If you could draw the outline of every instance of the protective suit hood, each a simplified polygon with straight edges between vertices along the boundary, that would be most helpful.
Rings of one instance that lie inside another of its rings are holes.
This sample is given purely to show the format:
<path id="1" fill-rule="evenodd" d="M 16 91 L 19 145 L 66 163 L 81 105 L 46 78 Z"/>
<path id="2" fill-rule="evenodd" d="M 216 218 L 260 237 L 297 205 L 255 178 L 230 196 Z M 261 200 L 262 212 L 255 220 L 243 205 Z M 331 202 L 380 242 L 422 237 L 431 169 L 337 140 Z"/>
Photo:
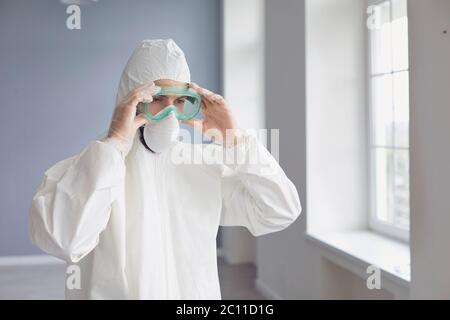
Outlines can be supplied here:
<path id="1" fill-rule="evenodd" d="M 128 61 L 121 77 L 116 98 L 116 103 L 122 101 L 129 92 L 146 83 L 160 79 L 168 79 L 183 82 L 191 82 L 190 71 L 184 53 L 178 45 L 171 39 L 157 39 L 153 40 L 144 40 L 136 47 Z"/>
<path id="2" fill-rule="evenodd" d="M 161 79 L 166 79 L 184 82 L 190 82 L 190 71 L 184 53 L 178 45 L 171 39 L 157 39 L 155 40 L 144 40 L 136 47 L 128 61 L 121 77 L 116 98 L 116 104 L 120 103 L 128 93 L 136 88 L 149 82 Z M 169 118 L 158 122 L 148 123 L 145 127 L 145 132 L 144 139 L 148 147 L 154 152 L 160 153 L 170 148 L 178 137 L 179 129 L 179 124 L 177 120 Z"/>

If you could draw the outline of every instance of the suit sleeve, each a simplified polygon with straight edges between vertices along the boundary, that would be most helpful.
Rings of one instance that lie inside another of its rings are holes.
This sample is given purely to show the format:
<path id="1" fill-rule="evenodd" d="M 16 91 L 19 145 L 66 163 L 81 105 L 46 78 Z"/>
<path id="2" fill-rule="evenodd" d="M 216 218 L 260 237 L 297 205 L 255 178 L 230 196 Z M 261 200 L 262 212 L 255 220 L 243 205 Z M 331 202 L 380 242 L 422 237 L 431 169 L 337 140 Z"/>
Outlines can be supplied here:
<path id="1" fill-rule="evenodd" d="M 29 233 L 32 243 L 47 253 L 70 262 L 78 262 L 98 245 L 100 233 L 106 228 L 111 212 L 111 204 L 124 193 L 125 166 L 122 154 L 110 142 L 97 140 L 92 142 L 78 155 L 59 162 L 46 171 L 42 182 L 34 195 L 29 215 Z"/>
<path id="2" fill-rule="evenodd" d="M 253 236 L 260 236 L 266 234 L 283 230 L 293 223 L 299 216 L 302 210 L 300 200 L 295 186 L 286 175 L 276 160 L 254 135 L 246 134 L 238 145 L 230 148 L 226 148 L 227 166 L 230 170 L 222 178 L 222 211 L 220 225 L 225 226 L 245 226 Z"/>

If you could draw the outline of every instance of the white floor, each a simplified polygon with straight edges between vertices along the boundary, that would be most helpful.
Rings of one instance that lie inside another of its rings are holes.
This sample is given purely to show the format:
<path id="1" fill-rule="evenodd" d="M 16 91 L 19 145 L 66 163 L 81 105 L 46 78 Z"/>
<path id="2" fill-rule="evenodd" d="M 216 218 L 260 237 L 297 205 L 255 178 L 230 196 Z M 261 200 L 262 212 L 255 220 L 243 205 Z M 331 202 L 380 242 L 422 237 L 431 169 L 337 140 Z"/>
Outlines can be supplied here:
<path id="1" fill-rule="evenodd" d="M 65 264 L 49 265 L 41 264 L 43 265 L 34 265 L 0 266 L 0 300 L 11 299 L 36 299 L 40 300 L 53 299 L 64 299 L 65 268 Z M 252 264 L 238 265 L 229 265 L 219 258 L 219 274 L 222 292 L 222 297 L 224 300 L 233 299 L 241 300 L 245 299 L 252 300 L 260 300 L 264 299 L 256 290 L 254 284 L 256 276 L 256 269 Z"/>

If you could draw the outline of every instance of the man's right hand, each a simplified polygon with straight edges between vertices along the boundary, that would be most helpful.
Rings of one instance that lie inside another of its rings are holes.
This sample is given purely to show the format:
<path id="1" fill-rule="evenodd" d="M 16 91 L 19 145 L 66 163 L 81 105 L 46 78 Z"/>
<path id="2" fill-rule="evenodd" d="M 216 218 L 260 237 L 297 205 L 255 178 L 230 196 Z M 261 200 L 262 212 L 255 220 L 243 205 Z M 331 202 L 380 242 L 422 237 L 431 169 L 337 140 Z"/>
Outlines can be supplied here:
<path id="1" fill-rule="evenodd" d="M 136 130 L 148 121 L 144 114 L 136 115 L 136 110 L 138 103 L 143 102 L 149 103 L 153 101 L 153 95 L 157 94 L 162 89 L 155 85 L 153 81 L 149 83 L 139 87 L 129 93 L 122 102 L 117 105 L 114 111 L 107 137 L 107 139 L 112 140 L 119 150 L 126 155 L 131 148 Z"/>

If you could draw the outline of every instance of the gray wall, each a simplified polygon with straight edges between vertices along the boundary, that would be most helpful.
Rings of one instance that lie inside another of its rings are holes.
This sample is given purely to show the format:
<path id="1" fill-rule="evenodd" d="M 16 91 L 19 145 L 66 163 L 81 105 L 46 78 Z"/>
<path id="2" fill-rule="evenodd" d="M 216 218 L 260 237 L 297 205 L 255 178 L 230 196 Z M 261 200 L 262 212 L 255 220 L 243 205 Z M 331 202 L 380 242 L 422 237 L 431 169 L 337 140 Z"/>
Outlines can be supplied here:
<path id="1" fill-rule="evenodd" d="M 412 279 L 410 296 L 414 299 L 450 299 L 450 256 L 449 252 L 450 236 L 450 203 L 449 199 L 450 181 L 450 146 L 449 142 L 450 130 L 449 120 L 450 116 L 450 93 L 449 89 L 450 77 L 450 37 L 448 33 L 450 25 L 450 1 L 444 0 L 423 1 L 419 0 L 408 0 L 410 58 L 411 160 L 411 272 Z"/>
<path id="2" fill-rule="evenodd" d="M 1 151 L 0 210 L 0 255 L 18 255 L 40 253 L 30 243 L 28 237 L 28 212 L 32 196 L 42 178 L 44 171 L 56 162 L 79 152 L 88 142 L 107 129 L 114 105 L 116 89 L 121 72 L 132 50 L 142 39 L 161 38 L 173 38 L 185 52 L 190 66 L 193 80 L 212 90 L 220 92 L 220 10 L 219 1 L 205 0 L 176 1 L 138 0 L 129 1 L 107 0 L 81 7 L 81 30 L 67 30 L 66 25 L 66 6 L 55 0 L 26 1 L 0 0 L 0 147 Z"/>
<path id="3" fill-rule="evenodd" d="M 291 299 L 301 299 L 314 297 L 315 277 L 314 261 L 309 257 L 314 257 L 304 239 L 304 235 L 306 228 L 307 208 L 306 197 L 306 143 L 305 42 L 305 9 L 304 0 L 286 0 L 274 1 L 266 0 L 265 19 L 265 32 L 266 114 L 266 128 L 280 128 L 280 163 L 287 175 L 296 186 L 299 193 L 302 205 L 302 212 L 300 218 L 285 231 L 268 235 L 258 238 L 257 249 L 258 282 L 266 287 L 280 298 Z"/>

